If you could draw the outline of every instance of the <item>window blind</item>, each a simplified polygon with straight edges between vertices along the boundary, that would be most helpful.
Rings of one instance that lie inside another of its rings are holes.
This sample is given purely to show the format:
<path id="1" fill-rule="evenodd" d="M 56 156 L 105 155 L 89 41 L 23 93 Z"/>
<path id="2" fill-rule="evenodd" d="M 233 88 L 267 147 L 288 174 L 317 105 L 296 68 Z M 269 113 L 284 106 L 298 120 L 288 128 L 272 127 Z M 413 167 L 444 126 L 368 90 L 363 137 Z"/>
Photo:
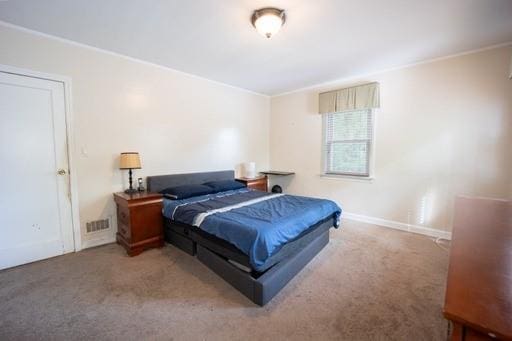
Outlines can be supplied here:
<path id="1" fill-rule="evenodd" d="M 325 114 L 325 146 L 325 174 L 334 174 L 367 177 L 370 175 L 370 158 L 373 141 L 373 113 L 371 109 L 359 110 Z"/>

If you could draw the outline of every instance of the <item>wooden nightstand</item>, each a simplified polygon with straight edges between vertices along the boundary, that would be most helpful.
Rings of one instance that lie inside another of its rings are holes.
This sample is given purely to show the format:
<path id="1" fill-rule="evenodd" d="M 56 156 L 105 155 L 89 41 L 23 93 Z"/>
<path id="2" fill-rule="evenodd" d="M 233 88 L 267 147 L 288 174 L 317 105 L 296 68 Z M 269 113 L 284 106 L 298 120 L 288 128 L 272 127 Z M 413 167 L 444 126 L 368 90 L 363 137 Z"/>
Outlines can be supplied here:
<path id="1" fill-rule="evenodd" d="M 252 179 L 242 177 L 238 178 L 235 180 L 243 183 L 249 188 L 262 191 L 268 191 L 267 184 L 267 176 L 262 176 L 255 178 L 250 178 Z"/>
<path id="2" fill-rule="evenodd" d="M 117 215 L 118 231 L 116 235 L 117 242 L 127 250 L 128 255 L 133 256 L 140 254 L 144 250 L 155 247 L 162 247 L 164 244 L 163 233 L 162 200 L 162 195 L 158 193 L 153 193 L 143 192 L 131 194 L 127 194 L 123 192 L 114 193 L 114 198 L 117 208 Z"/>

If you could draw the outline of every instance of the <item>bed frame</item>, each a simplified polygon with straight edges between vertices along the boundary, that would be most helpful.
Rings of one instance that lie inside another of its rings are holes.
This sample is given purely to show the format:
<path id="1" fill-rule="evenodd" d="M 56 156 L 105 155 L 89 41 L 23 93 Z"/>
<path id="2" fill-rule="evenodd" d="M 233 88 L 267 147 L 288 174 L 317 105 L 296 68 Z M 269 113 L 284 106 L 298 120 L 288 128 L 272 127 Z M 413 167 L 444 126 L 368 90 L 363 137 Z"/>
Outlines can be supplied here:
<path id="1" fill-rule="evenodd" d="M 329 243 L 329 230 L 334 224 L 334 219 L 327 219 L 312 226 L 309 231 L 293 241 L 298 247 L 286 250 L 284 246 L 278 253 L 282 256 L 277 263 L 263 272 L 243 271 L 229 260 L 250 268 L 247 256 L 230 243 L 208 234 L 195 227 L 174 222 L 164 217 L 164 224 L 165 240 L 191 255 L 197 256 L 198 260 L 215 272 L 252 301 L 261 306 L 267 303 L 319 252 Z M 227 180 L 234 180 L 234 170 L 223 171 L 153 176 L 147 177 L 147 183 L 148 191 L 157 192 L 165 188 L 179 185 L 200 184 L 210 181 Z"/>

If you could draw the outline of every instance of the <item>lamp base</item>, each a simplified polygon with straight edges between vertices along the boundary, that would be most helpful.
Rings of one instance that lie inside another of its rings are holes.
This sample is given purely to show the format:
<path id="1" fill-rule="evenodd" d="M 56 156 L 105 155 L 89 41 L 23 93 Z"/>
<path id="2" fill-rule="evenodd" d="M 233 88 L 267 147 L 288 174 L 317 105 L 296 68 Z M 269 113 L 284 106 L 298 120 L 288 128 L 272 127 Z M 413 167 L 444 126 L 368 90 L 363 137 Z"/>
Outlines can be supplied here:
<path id="1" fill-rule="evenodd" d="M 133 194 L 138 193 L 138 190 L 136 189 L 130 188 L 132 189 L 126 189 L 124 192 L 127 194 Z"/>

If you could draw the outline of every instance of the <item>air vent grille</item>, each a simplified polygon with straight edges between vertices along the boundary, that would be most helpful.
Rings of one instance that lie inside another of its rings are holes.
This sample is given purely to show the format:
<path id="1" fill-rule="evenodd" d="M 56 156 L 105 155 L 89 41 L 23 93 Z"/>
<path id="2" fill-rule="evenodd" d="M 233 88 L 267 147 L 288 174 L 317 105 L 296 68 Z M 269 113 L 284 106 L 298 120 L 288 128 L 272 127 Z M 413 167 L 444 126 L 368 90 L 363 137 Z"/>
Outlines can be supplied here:
<path id="1" fill-rule="evenodd" d="M 102 219 L 104 220 L 99 220 L 88 222 L 86 224 L 86 233 L 91 233 L 103 230 L 109 229 L 110 227 L 110 219 Z"/>

